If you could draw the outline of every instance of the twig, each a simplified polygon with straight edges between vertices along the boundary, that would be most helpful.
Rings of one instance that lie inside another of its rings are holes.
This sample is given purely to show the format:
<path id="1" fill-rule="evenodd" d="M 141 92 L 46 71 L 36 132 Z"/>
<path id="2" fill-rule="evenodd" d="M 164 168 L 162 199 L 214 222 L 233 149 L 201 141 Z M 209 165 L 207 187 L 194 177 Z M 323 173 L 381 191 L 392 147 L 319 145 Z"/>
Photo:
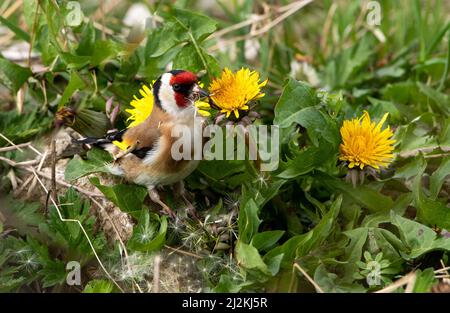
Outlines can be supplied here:
<path id="1" fill-rule="evenodd" d="M 399 279 L 390 285 L 382 289 L 375 292 L 376 293 L 390 293 L 405 285 L 409 284 L 416 279 L 416 275 L 415 272 L 410 272 L 410 273 L 403 277 Z"/>
<path id="2" fill-rule="evenodd" d="M 11 140 L 1 133 L 0 132 L 0 137 L 1 137 L 9 143 L 9 144 L 14 147 L 8 147 L 0 148 L 4 150 L 0 150 L 0 152 L 2 152 L 14 150 L 19 150 L 20 152 L 24 152 L 21 148 L 22 146 L 21 147 L 22 144 L 17 145 L 11 141 Z M 27 147 L 31 149 L 32 151 L 41 156 L 43 154 L 33 146 L 32 145 L 29 141 L 28 143 L 22 145 L 24 145 L 23 147 Z M 9 150 L 10 149 L 12 150 Z"/>
<path id="3" fill-rule="evenodd" d="M 3 161 L 9 165 L 13 167 L 31 166 L 36 164 L 40 161 L 36 160 L 32 160 L 20 162 L 16 162 L 7 158 L 3 157 L 0 157 L 0 161 Z"/>
<path id="4" fill-rule="evenodd" d="M 444 275 L 436 275 L 435 278 L 450 278 L 450 274 L 446 274 Z"/>
<path id="5" fill-rule="evenodd" d="M 31 31 L 31 35 L 29 47 L 28 54 L 27 66 L 30 67 L 31 63 L 31 58 L 32 50 L 34 43 L 36 35 L 36 27 L 38 20 L 40 3 L 40 0 L 38 0 L 36 4 L 36 10 L 34 14 L 34 19 Z"/>
<path id="6" fill-rule="evenodd" d="M 57 198 L 56 179 L 56 144 L 55 139 L 52 139 L 51 146 L 51 189 L 52 195 L 56 202 L 57 203 L 59 204 L 58 197 Z"/>
<path id="7" fill-rule="evenodd" d="M 14 13 L 18 8 L 22 6 L 23 2 L 22 0 L 18 0 L 13 4 L 4 12 L 2 16 L 6 19 Z"/>
<path id="8" fill-rule="evenodd" d="M 153 293 L 159 293 L 160 291 L 159 287 L 160 285 L 160 269 L 161 257 L 160 255 L 156 255 L 154 259 L 154 264 L 153 283 L 153 290 L 152 288 Z"/>
<path id="9" fill-rule="evenodd" d="M 20 167 L 24 170 L 28 172 L 32 173 L 36 172 L 38 175 L 42 177 L 50 180 L 52 179 L 51 175 L 46 174 L 38 170 L 36 171 L 30 166 L 39 163 L 39 160 L 33 160 L 21 162 L 18 163 L 4 157 L 0 157 L 0 161 L 4 161 L 5 162 L 11 166 L 16 167 Z M 75 185 L 56 179 L 56 183 L 62 186 L 69 188 L 71 187 L 84 194 L 90 197 L 103 197 L 103 195 L 98 193 L 91 192 Z"/>
<path id="10" fill-rule="evenodd" d="M 324 55 L 328 55 L 327 50 L 328 52 L 328 47 L 327 43 L 328 35 L 331 29 L 332 23 L 332 21 L 338 6 L 335 2 L 330 7 L 324 24 L 320 44 L 321 49 Z"/>
<path id="11" fill-rule="evenodd" d="M 104 197 L 103 194 L 99 194 L 97 193 L 91 192 L 75 185 L 70 184 L 60 180 L 56 179 L 56 183 L 62 186 L 69 188 L 71 187 L 84 194 L 91 197 Z M 40 176 L 45 178 L 51 180 L 51 175 L 49 175 L 39 171 L 35 172 Z M 30 167 L 24 167 L 23 170 L 33 173 L 34 169 Z"/>
<path id="12" fill-rule="evenodd" d="M 295 268 L 301 272 L 307 279 L 315 288 L 318 293 L 324 293 L 323 289 L 313 280 L 303 268 L 302 269 L 298 263 L 294 263 L 294 268 Z"/>
<path id="13" fill-rule="evenodd" d="M 24 152 L 23 151 L 20 147 L 19 145 L 16 145 L 9 139 L 4 135 L 1 133 L 0 132 L 0 137 L 1 137 L 5 140 L 16 149 L 20 151 L 20 152 Z M 28 147 L 30 144 L 31 143 L 28 143 Z M 11 151 L 9 150 L 3 150 L 6 151 Z M 8 148 L 10 147 L 5 147 Z M 2 149 L 4 149 L 3 147 Z M 13 148 L 12 150 L 14 150 Z"/>
<path id="14" fill-rule="evenodd" d="M 240 41 L 249 39 L 260 36 L 264 34 L 301 9 L 307 5 L 313 2 L 315 0 L 304 0 L 293 3 L 291 8 L 287 11 L 280 15 L 272 21 L 263 27 L 255 31 L 245 35 L 239 36 L 223 41 L 220 45 L 226 45 L 234 43 Z M 215 44 L 210 50 L 213 51 L 219 49 L 219 44 Z"/>
<path id="15" fill-rule="evenodd" d="M 450 270 L 450 267 L 444 267 L 446 268 L 442 268 L 434 271 L 435 275 L 436 274 L 443 272 L 448 272 L 446 271 Z"/>
<path id="16" fill-rule="evenodd" d="M 32 180 L 31 185 L 28 189 L 27 194 L 27 198 L 29 197 L 36 186 L 37 185 L 37 181 L 35 177 L 32 174 Z M 48 152 L 49 151 L 45 150 L 43 155 L 40 157 L 41 159 L 39 164 L 37 168 L 37 171 L 40 171 L 47 157 Z M 47 198 L 46 205 L 47 206 L 48 199 Z M 45 208 L 45 214 L 47 213 Z"/>
<path id="17" fill-rule="evenodd" d="M 255 17 L 238 23 L 222 29 L 214 33 L 209 37 L 210 39 L 215 38 L 221 37 L 226 34 L 247 26 L 251 25 L 264 20 L 270 17 L 270 13 L 266 13 L 266 14 L 259 15 Z M 297 5 L 297 3 L 304 1 L 302 0 L 301 1 L 297 1 L 275 9 L 276 13 L 282 13 L 292 8 L 292 7 Z"/>
<path id="18" fill-rule="evenodd" d="M 120 286 L 113 278 L 110 274 L 106 269 L 100 259 L 87 233 L 85 229 L 80 221 L 76 219 L 67 219 L 63 217 L 61 212 L 60 209 L 55 201 L 52 196 L 50 196 L 50 200 L 53 204 L 58 214 L 59 218 L 62 222 L 74 222 L 78 224 L 85 236 L 100 266 L 103 270 L 107 276 L 116 286 L 121 292 L 125 292 L 124 291 Z M 36 178 L 46 193 L 48 194 L 49 192 L 43 183 L 40 179 L 34 168 L 31 168 Z"/>
<path id="19" fill-rule="evenodd" d="M 411 293 L 413 292 L 416 280 L 417 277 L 415 273 L 414 274 L 409 280 L 406 286 L 404 293 Z"/>
<path id="20" fill-rule="evenodd" d="M 25 181 L 14 193 L 15 196 L 18 196 L 29 183 L 34 179 L 34 175 L 29 175 Z"/>
<path id="21" fill-rule="evenodd" d="M 14 190 L 16 190 L 18 185 L 17 177 L 15 175 L 13 169 L 12 169 L 8 172 L 7 176 L 9 179 L 11 183 L 13 191 Z"/>

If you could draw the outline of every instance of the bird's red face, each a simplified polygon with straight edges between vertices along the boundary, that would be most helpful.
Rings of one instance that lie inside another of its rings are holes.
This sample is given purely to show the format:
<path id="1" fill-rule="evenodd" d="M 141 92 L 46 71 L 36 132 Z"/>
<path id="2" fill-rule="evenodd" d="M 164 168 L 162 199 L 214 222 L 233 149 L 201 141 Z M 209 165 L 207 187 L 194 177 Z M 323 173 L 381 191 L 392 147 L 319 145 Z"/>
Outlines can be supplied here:
<path id="1" fill-rule="evenodd" d="M 198 79 L 196 75 L 191 72 L 187 71 L 183 71 L 171 76 L 170 84 L 174 92 L 175 101 L 178 106 L 182 108 L 188 106 L 192 101 L 191 96 L 195 95 L 193 90 L 197 83 Z"/>
<path id="2" fill-rule="evenodd" d="M 157 96 L 157 101 L 166 112 L 173 114 L 179 113 L 190 107 L 194 107 L 193 104 L 198 98 L 209 95 L 198 86 L 198 79 L 196 75 L 191 72 L 182 70 L 173 70 L 162 75 L 159 81 L 154 84 L 155 96 Z"/>

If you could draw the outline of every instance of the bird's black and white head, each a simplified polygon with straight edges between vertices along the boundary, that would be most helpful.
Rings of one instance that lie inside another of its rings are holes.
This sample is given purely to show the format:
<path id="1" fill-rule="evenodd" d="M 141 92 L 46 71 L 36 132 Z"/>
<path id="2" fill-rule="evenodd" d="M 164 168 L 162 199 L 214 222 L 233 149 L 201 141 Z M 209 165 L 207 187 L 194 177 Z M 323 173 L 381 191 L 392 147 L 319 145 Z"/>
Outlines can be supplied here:
<path id="1" fill-rule="evenodd" d="M 156 105 L 158 105 L 165 111 L 170 114 L 179 114 L 187 111 L 188 110 L 194 110 L 194 103 L 198 98 L 209 96 L 206 92 L 199 87 L 198 82 L 198 77 L 191 72 L 183 70 L 173 70 L 163 74 L 154 84 L 153 89 L 154 97 Z"/>

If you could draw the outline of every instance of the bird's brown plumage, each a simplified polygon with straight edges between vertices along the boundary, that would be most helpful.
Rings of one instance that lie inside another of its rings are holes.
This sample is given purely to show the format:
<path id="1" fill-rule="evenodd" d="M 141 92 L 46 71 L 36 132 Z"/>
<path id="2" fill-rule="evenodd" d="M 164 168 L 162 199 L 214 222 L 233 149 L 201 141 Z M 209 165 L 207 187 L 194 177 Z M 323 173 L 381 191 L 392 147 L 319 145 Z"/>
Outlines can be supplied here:
<path id="1" fill-rule="evenodd" d="M 172 145 L 178 138 L 172 136 L 172 128 L 176 125 L 183 124 L 191 128 L 194 127 L 194 115 L 189 115 L 175 118 L 162 110 L 157 106 L 155 106 L 150 116 L 142 123 L 127 130 L 122 137 L 122 141 L 130 146 L 135 145 L 135 150 L 150 148 L 149 154 L 153 154 L 150 162 L 140 158 L 134 154 L 130 153 L 116 161 L 113 166 L 120 169 L 126 179 L 133 182 L 143 185 L 171 184 L 184 178 L 194 170 L 198 161 L 190 160 L 173 160 L 171 153 L 171 149 Z M 115 146 L 109 151 L 115 156 L 122 152 L 120 149 Z M 194 150 L 191 146 L 191 152 L 193 157 Z"/>

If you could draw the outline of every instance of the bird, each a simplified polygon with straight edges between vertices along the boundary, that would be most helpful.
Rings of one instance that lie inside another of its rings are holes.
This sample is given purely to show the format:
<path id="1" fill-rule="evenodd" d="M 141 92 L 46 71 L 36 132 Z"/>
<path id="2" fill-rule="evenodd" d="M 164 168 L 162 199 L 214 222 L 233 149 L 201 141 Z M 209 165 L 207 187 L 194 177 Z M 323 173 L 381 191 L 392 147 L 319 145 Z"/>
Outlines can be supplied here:
<path id="1" fill-rule="evenodd" d="M 178 138 L 171 133 L 176 126 L 187 127 L 191 132 L 191 140 L 190 144 L 194 145 L 195 136 L 200 136 L 195 128 L 195 123 L 200 122 L 203 126 L 206 119 L 197 114 L 194 102 L 199 99 L 209 97 L 208 93 L 199 87 L 199 78 L 193 73 L 186 70 L 172 70 L 163 74 L 154 82 L 152 91 L 154 103 L 151 113 L 143 122 L 133 127 L 109 133 L 104 138 L 86 138 L 79 140 L 81 143 L 97 145 L 109 152 L 115 160 L 108 165 L 109 172 L 117 176 L 123 177 L 128 181 L 146 187 L 151 200 L 160 205 L 165 213 L 172 217 L 176 217 L 173 210 L 160 199 L 157 187 L 175 184 L 179 187 L 177 191 L 193 212 L 195 211 L 186 197 L 183 180 L 195 170 L 199 163 L 196 159 L 184 159 L 178 160 L 173 157 L 171 152 L 172 146 Z"/>

